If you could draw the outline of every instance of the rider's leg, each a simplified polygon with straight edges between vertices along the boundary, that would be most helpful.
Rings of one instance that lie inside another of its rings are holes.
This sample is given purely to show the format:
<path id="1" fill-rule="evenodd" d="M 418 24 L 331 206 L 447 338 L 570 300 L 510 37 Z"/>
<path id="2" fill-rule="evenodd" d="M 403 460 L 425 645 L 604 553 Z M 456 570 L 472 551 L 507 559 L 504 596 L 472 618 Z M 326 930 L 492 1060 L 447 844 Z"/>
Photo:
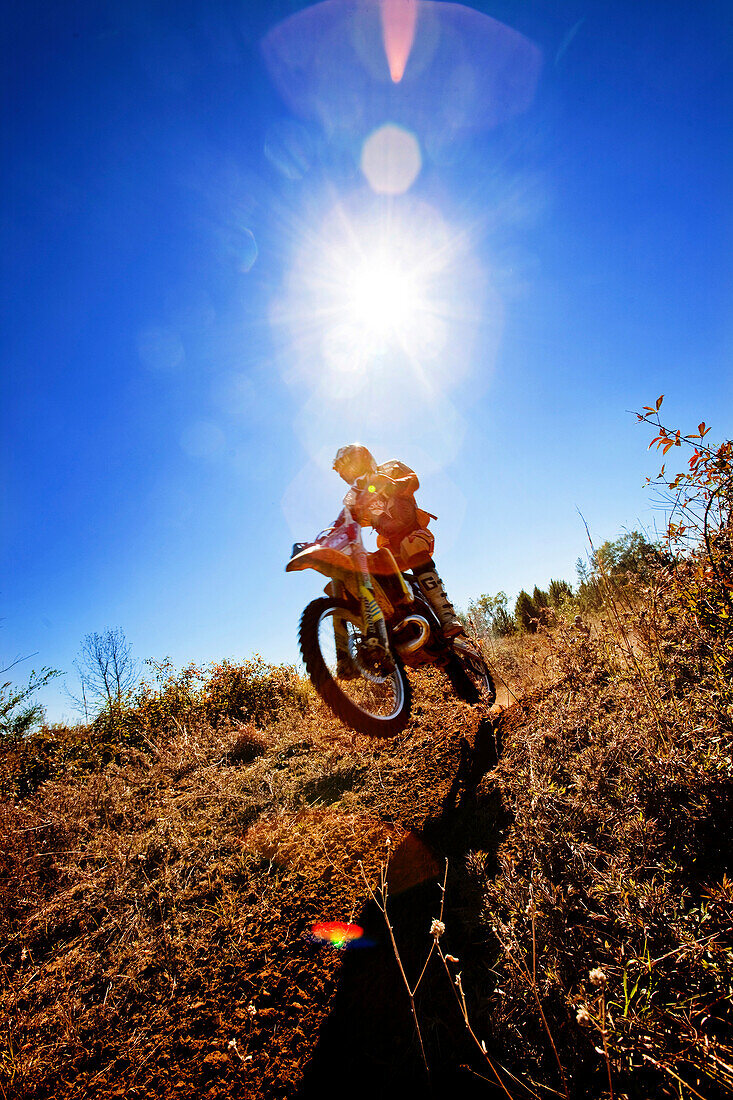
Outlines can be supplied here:
<path id="1" fill-rule="evenodd" d="M 448 637 L 453 637 L 464 632 L 464 627 L 458 618 L 454 607 L 448 597 L 443 583 L 435 568 L 435 563 L 431 558 L 427 563 L 413 567 L 413 573 L 416 577 L 425 596 L 438 617 L 444 634 Z"/>
<path id="2" fill-rule="evenodd" d="M 455 609 L 449 599 L 442 581 L 437 573 L 432 555 L 434 544 L 434 537 L 428 529 L 415 529 L 402 539 L 396 554 L 398 562 L 402 568 L 410 568 L 418 581 L 421 589 L 437 616 L 445 635 L 450 638 L 464 632 L 463 626 L 457 616 Z"/>

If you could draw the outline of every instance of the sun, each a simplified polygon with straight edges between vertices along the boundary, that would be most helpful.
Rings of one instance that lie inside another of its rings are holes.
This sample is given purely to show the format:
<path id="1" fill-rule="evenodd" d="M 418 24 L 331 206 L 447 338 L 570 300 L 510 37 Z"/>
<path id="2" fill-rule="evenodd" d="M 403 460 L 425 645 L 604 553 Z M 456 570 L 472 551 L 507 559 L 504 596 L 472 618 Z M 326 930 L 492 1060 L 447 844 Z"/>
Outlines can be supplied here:
<path id="1" fill-rule="evenodd" d="M 362 194 L 333 204 L 326 212 L 302 225 L 292 264 L 271 318 L 289 338 L 287 345 L 289 377 L 317 383 L 324 392 L 356 395 L 360 386 L 412 384 L 431 394 L 456 383 L 469 360 L 473 332 L 479 316 L 478 305 L 481 274 L 471 253 L 469 232 L 451 227 L 431 205 L 409 196 L 385 200 Z"/>
<path id="2" fill-rule="evenodd" d="M 343 320 L 351 330 L 355 342 L 365 341 L 373 351 L 387 350 L 391 345 L 408 350 L 421 317 L 430 309 L 425 289 L 416 272 L 407 268 L 385 248 L 359 258 L 343 288 L 343 300 L 339 312 L 343 313 Z"/>

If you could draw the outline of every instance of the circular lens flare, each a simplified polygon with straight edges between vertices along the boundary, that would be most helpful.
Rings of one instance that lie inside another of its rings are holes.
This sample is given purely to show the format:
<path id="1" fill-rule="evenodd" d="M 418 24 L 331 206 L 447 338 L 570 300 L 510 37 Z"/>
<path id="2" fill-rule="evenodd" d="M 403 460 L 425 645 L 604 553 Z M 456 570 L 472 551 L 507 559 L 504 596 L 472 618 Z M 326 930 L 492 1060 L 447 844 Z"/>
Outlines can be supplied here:
<path id="1" fill-rule="evenodd" d="M 415 135 L 401 127 L 388 122 L 373 132 L 364 143 L 361 156 L 361 168 L 372 189 L 379 194 L 399 195 L 408 191 L 420 173 L 422 162 L 419 144 Z"/>

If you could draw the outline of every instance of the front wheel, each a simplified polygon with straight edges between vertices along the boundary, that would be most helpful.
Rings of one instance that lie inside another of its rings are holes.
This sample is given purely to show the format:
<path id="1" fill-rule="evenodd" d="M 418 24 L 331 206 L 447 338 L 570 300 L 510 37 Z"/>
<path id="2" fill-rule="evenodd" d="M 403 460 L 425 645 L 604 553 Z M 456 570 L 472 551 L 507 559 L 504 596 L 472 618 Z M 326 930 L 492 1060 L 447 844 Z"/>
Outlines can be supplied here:
<path id="1" fill-rule="evenodd" d="M 361 616 L 344 600 L 333 598 L 320 598 L 308 604 L 301 618 L 299 636 L 302 657 L 314 687 L 333 712 L 348 726 L 367 735 L 379 737 L 393 736 L 403 730 L 409 721 L 412 701 L 411 687 L 402 664 L 395 653 L 392 668 L 381 670 L 369 657 Z M 337 634 L 339 638 L 338 651 L 336 643 Z"/>

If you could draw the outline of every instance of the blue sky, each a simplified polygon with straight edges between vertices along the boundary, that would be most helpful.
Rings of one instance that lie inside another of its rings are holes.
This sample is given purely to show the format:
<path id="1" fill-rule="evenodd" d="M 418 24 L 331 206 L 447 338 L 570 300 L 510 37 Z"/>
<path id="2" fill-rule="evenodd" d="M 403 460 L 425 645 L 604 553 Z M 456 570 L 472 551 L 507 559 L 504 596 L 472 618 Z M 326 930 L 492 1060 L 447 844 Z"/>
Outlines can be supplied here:
<path id="1" fill-rule="evenodd" d="M 454 601 L 569 578 L 586 539 L 578 509 L 598 541 L 659 518 L 642 481 L 657 469 L 646 432 L 628 413 L 664 393 L 669 423 L 691 431 L 704 418 L 717 438 L 730 435 L 733 409 L 731 99 L 732 8 L 725 2 L 510 2 L 418 7 L 414 40 L 401 81 L 390 80 L 377 5 L 269 3 L 29 3 L 10 4 L 3 32 L 4 146 L 2 285 L 0 665 L 30 653 L 15 675 L 49 664 L 68 674 L 84 634 L 120 626 L 140 658 L 170 656 L 176 664 L 260 653 L 271 661 L 295 661 L 298 612 L 321 588 L 316 576 L 283 574 L 291 542 L 311 537 L 337 513 L 342 493 L 328 460 L 337 446 L 358 436 L 382 460 L 398 456 L 421 476 L 420 504 L 436 513 L 436 561 Z M 399 349 L 343 296 L 352 273 L 375 247 L 412 267 L 419 308 Z M 397 132 L 393 162 L 418 155 L 414 180 L 368 180 L 364 144 L 387 123 Z M 52 719 L 71 712 L 59 681 L 43 695 Z"/>

